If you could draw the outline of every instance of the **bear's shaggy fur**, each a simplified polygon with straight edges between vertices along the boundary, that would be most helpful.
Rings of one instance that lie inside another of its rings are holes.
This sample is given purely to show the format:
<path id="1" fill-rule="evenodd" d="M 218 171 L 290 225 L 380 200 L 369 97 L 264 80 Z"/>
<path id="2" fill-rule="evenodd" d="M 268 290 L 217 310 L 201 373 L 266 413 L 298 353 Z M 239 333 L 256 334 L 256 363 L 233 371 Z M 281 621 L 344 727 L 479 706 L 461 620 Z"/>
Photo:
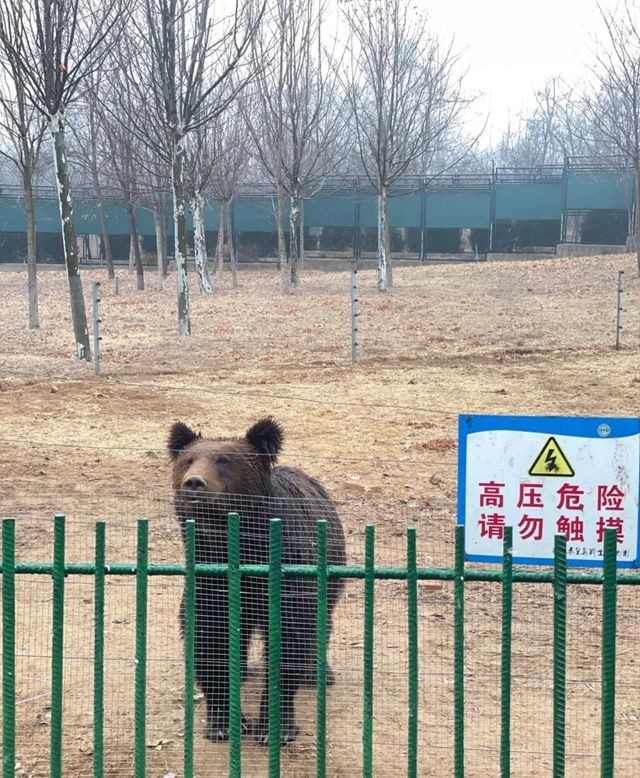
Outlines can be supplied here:
<path id="1" fill-rule="evenodd" d="M 240 564 L 268 564 L 269 519 L 277 517 L 282 520 L 282 564 L 316 564 L 316 523 L 320 518 L 328 521 L 328 564 L 344 565 L 346 561 L 344 534 L 336 509 L 322 484 L 299 469 L 276 465 L 283 440 L 283 430 L 273 418 L 265 418 L 253 425 L 241 439 L 205 439 L 180 421 L 172 426 L 167 445 L 173 462 L 173 486 L 176 515 L 184 535 L 185 522 L 192 518 L 195 522 L 197 563 L 227 563 L 227 514 L 233 512 L 240 514 Z M 195 616 L 195 654 L 196 676 L 206 698 L 207 712 L 206 736 L 214 741 L 228 738 L 229 717 L 228 603 L 226 578 L 197 576 L 196 582 Z M 294 741 L 298 733 L 294 713 L 294 698 L 298 687 L 316 682 L 316 578 L 287 578 L 282 580 L 281 719 L 282 743 Z M 268 578 L 242 576 L 241 665 L 245 673 L 248 649 L 253 634 L 261 635 L 266 645 L 268 630 Z M 268 732 L 268 681 L 262 693 L 259 720 L 252 730 L 258 739 L 266 740 Z M 343 582 L 331 580 L 328 587 L 329 631 L 331 627 L 331 615 L 343 589 Z M 333 683 L 333 673 L 327 668 L 328 683 Z M 184 622 L 182 607 L 179 619 Z"/>

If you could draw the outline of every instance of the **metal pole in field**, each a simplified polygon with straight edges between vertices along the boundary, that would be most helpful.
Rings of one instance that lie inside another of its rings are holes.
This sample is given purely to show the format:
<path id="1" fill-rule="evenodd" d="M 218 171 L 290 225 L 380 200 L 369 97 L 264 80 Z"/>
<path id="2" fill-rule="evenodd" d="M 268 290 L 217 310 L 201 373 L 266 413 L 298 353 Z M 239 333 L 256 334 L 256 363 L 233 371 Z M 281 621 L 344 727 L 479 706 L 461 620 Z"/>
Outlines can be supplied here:
<path id="1" fill-rule="evenodd" d="M 100 344 L 101 338 L 99 330 L 101 319 L 99 318 L 100 286 L 100 282 L 93 282 L 92 287 L 93 317 L 93 326 L 94 356 L 95 374 L 100 375 Z"/>
<path id="2" fill-rule="evenodd" d="M 352 363 L 357 362 L 358 358 L 358 291 L 357 268 L 353 268 L 351 274 L 351 330 L 352 350 L 351 355 Z"/>
<path id="3" fill-rule="evenodd" d="M 618 271 L 617 288 L 617 296 L 616 319 L 616 332 L 615 347 L 618 351 L 620 347 L 620 332 L 622 328 L 621 321 L 621 314 L 622 308 L 621 304 L 622 288 L 622 276 L 624 275 L 624 271 Z"/>

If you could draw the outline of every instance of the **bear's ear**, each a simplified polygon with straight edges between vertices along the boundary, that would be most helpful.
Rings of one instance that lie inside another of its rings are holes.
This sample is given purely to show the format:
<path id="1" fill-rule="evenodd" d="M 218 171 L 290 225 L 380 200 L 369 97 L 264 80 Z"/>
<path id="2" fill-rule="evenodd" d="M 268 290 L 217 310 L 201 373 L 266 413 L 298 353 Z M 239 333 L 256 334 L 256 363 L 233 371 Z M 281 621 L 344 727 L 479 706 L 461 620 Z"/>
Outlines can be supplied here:
<path id="1" fill-rule="evenodd" d="M 267 456 L 270 464 L 275 462 L 282 447 L 284 433 L 282 428 L 272 417 L 267 417 L 258 421 L 247 431 L 246 436 L 247 441 L 260 453 Z"/>
<path id="2" fill-rule="evenodd" d="M 167 446 L 172 460 L 176 459 L 178 455 L 183 449 L 201 436 L 185 424 L 181 422 L 177 422 L 172 425 L 167 442 Z"/>

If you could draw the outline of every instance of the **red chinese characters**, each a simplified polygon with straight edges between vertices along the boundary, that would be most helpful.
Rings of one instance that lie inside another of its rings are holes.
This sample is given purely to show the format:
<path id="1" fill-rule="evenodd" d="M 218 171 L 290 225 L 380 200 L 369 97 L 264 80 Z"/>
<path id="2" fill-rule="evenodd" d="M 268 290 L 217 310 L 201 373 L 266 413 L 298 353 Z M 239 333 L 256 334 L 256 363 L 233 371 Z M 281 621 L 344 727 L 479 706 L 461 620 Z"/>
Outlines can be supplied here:
<path id="1" fill-rule="evenodd" d="M 607 517 L 609 518 L 600 517 L 597 522 L 596 531 L 598 545 L 604 542 L 604 532 L 606 528 L 612 528 L 616 529 L 618 543 L 624 543 L 624 526 L 622 517 L 616 516 L 618 517 Z"/>
<path id="2" fill-rule="evenodd" d="M 543 507 L 542 494 L 543 484 L 539 483 L 521 483 L 519 487 L 519 496 L 517 506 L 519 508 L 532 508 Z"/>
<path id="3" fill-rule="evenodd" d="M 610 511 L 614 512 L 623 511 L 624 507 L 623 503 L 624 493 L 617 485 L 598 485 L 597 490 L 597 511 Z"/>
<path id="4" fill-rule="evenodd" d="M 618 544 L 624 543 L 625 535 L 624 515 L 626 494 L 618 484 L 604 483 L 592 488 L 567 480 L 556 486 L 540 478 L 540 482 L 526 482 L 518 484 L 517 495 L 506 483 L 493 480 L 479 482 L 478 500 L 479 516 L 477 523 L 480 538 L 496 541 L 503 541 L 505 525 L 513 525 L 515 537 L 521 541 L 551 544 L 553 535 L 557 533 L 565 535 L 568 543 L 573 544 L 572 556 L 586 555 L 582 550 L 588 546 L 593 549 L 593 554 L 600 553 L 606 528 L 616 529 Z"/>
<path id="5" fill-rule="evenodd" d="M 556 524 L 557 532 L 561 534 L 565 534 L 568 542 L 584 542 L 584 522 L 582 518 L 577 516 L 573 518 L 561 515 Z"/>
<path id="6" fill-rule="evenodd" d="M 493 513 L 481 513 L 481 517 L 478 523 L 480 530 L 480 536 L 483 538 L 502 540 L 504 536 L 505 515 L 495 512 Z M 483 482 L 479 483 L 480 490 L 479 499 L 480 507 L 504 508 L 504 495 L 503 490 L 506 484 L 493 481 Z"/>
<path id="7" fill-rule="evenodd" d="M 538 541 L 542 540 L 544 519 L 541 517 L 532 517 L 524 514 L 517 525 L 521 539 L 524 540 L 533 540 Z"/>
<path id="8" fill-rule="evenodd" d="M 584 509 L 584 505 L 581 499 L 584 495 L 584 490 L 579 487 L 578 485 L 570 483 L 564 483 L 557 491 L 559 501 L 556 507 L 560 510 L 577 510 L 581 511 Z"/>
<path id="9" fill-rule="evenodd" d="M 502 491 L 505 487 L 505 483 L 500 483 L 493 481 L 479 483 L 480 491 L 479 501 L 480 503 L 480 507 L 493 507 L 502 508 L 504 505 L 504 495 Z"/>
<path id="10" fill-rule="evenodd" d="M 484 538 L 501 540 L 504 538 L 505 516 L 497 513 L 489 514 L 482 513 L 480 521 L 478 522 L 480 529 L 480 536 Z"/>
<path id="11" fill-rule="evenodd" d="M 597 509 L 600 514 L 597 521 L 596 530 L 596 537 L 598 544 L 603 543 L 604 537 L 604 532 L 606 528 L 612 528 L 616 530 L 618 544 L 624 542 L 624 524 L 623 517 L 619 515 L 605 515 L 608 514 L 618 514 L 624 511 L 624 501 L 625 494 L 617 484 L 600 484 L 597 488 Z"/>

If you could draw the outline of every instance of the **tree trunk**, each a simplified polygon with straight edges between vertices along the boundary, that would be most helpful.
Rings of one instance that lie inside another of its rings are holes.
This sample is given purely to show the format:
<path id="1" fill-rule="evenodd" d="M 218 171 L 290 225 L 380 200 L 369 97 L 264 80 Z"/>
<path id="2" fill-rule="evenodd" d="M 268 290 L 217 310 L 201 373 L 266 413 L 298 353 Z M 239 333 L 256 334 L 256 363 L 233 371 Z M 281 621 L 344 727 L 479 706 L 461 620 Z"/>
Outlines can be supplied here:
<path id="1" fill-rule="evenodd" d="M 36 230 L 32 180 L 32 169 L 28 163 L 23 169 L 23 183 L 25 198 L 25 208 L 27 227 L 27 272 L 28 294 L 29 329 L 35 329 L 39 327 L 39 317 L 37 271 L 36 242 Z"/>
<path id="2" fill-rule="evenodd" d="M 166 250 L 161 207 L 160 203 L 154 203 L 153 208 L 153 215 L 156 244 L 157 274 L 157 281 L 158 289 L 162 291 L 164 279 L 166 274 L 164 269 L 166 264 Z"/>
<path id="3" fill-rule="evenodd" d="M 636 251 L 638 276 L 640 277 L 640 164 L 636 164 L 635 176 L 636 180 L 635 225 L 635 247 Z"/>
<path id="4" fill-rule="evenodd" d="M 378 199 L 378 291 L 385 292 L 392 287 L 392 279 L 388 215 L 388 190 L 386 185 L 381 185 L 379 190 Z"/>
<path id="5" fill-rule="evenodd" d="M 237 281 L 237 259 L 233 235 L 231 212 L 231 201 L 226 201 L 226 211 L 227 229 L 230 263 L 232 275 L 232 286 L 235 290 L 238 286 Z"/>
<path id="6" fill-rule="evenodd" d="M 94 180 L 94 187 L 96 191 L 96 202 L 101 228 L 104 249 L 108 275 L 108 279 L 113 280 L 115 277 L 115 273 L 112 250 L 104 206 L 99 180 L 97 173 L 93 176 Z"/>
<path id="7" fill-rule="evenodd" d="M 281 287 L 283 292 L 290 291 L 290 271 L 287 252 L 285 231 L 283 222 L 284 218 L 284 193 L 281 184 L 277 183 L 276 220 L 278 260 L 281 276 Z"/>
<path id="8" fill-rule="evenodd" d="M 174 223 L 174 256 L 176 268 L 177 299 L 178 309 L 178 326 L 179 334 L 185 336 L 190 335 L 191 331 L 189 304 L 189 293 L 187 273 L 187 241 L 185 215 L 184 179 L 185 155 L 183 137 L 174 135 L 173 140 L 172 178 Z"/>
<path id="9" fill-rule="evenodd" d="M 163 198 L 159 205 L 159 210 L 161 221 L 161 231 L 163 255 L 162 260 L 162 277 L 164 281 L 168 276 L 168 242 L 167 225 L 166 200 Z"/>
<path id="10" fill-rule="evenodd" d="M 80 359 L 91 360 L 91 353 L 85 306 L 79 269 L 76 233 L 73 221 L 73 210 L 68 170 L 65 151 L 64 124 L 63 114 L 59 112 L 50 119 L 49 128 L 53 141 L 55 170 L 57 181 L 63 243 L 68 280 L 71 310 L 77 355 Z"/>
<path id="11" fill-rule="evenodd" d="M 290 282 L 293 287 L 298 287 L 300 278 L 299 255 L 299 245 L 298 241 L 299 235 L 300 205 L 300 191 L 295 188 L 290 197 L 289 231 L 290 245 Z"/>
<path id="12" fill-rule="evenodd" d="M 304 245 L 304 200 L 301 195 L 299 203 L 300 212 L 299 221 L 299 258 L 300 272 L 304 271 L 305 258 Z"/>
<path id="13" fill-rule="evenodd" d="M 200 292 L 207 295 L 211 295 L 213 291 L 207 263 L 207 254 L 206 239 L 204 223 L 204 198 L 200 192 L 196 192 L 191 201 L 191 207 L 193 219 L 194 233 L 194 250 L 196 271 Z"/>
<path id="14" fill-rule="evenodd" d="M 221 200 L 219 203 L 218 228 L 214 267 L 214 273 L 222 273 L 223 268 L 224 256 L 225 221 L 225 201 Z"/>
<path id="15" fill-rule="evenodd" d="M 144 271 L 142 262 L 142 258 L 138 233 L 137 228 L 137 220 L 134 205 L 127 205 L 127 211 L 129 219 L 131 239 L 131 246 L 137 277 L 137 289 L 140 291 L 144 290 Z"/>

